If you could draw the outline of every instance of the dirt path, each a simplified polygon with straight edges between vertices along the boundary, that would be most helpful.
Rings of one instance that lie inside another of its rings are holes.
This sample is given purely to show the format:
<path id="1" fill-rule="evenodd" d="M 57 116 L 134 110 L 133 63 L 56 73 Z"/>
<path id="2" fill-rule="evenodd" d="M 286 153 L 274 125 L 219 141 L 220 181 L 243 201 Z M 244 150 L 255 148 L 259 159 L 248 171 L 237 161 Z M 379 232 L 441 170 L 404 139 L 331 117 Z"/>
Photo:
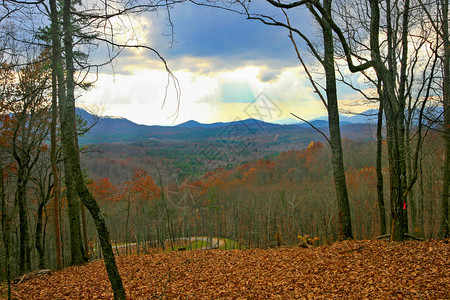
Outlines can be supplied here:
<path id="1" fill-rule="evenodd" d="M 188 243 L 193 243 L 197 241 L 200 241 L 209 243 L 209 244 L 200 248 L 196 249 L 197 250 L 218 249 L 225 246 L 225 242 L 223 238 L 219 238 L 213 237 L 214 238 L 204 237 L 191 237 L 189 238 L 184 238 L 176 239 L 177 243 L 179 241 L 184 241 Z M 115 246 L 113 242 L 112 245 L 113 249 L 121 249 L 127 247 L 133 247 L 137 246 L 137 243 L 130 243 L 127 245 L 123 244 Z M 170 243 L 170 239 L 166 239 L 166 242 Z M 147 243 L 148 242 L 141 242 L 140 245 Z"/>
<path id="2" fill-rule="evenodd" d="M 199 249 L 200 250 L 214 249 L 218 249 L 221 247 L 225 246 L 225 244 L 224 239 L 220 238 L 199 237 L 198 237 L 193 237 L 192 239 L 191 237 L 191 242 L 199 241 L 203 241 L 208 243 L 210 244 Z"/>

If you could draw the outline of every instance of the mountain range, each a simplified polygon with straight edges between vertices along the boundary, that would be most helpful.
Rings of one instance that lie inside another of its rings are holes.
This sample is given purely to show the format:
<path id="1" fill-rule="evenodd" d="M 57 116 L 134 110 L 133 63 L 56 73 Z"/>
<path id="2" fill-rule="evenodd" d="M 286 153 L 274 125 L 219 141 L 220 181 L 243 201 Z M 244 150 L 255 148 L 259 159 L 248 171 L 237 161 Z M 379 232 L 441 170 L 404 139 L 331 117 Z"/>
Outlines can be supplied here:
<path id="1" fill-rule="evenodd" d="M 81 108 L 77 108 L 77 114 L 87 122 L 87 126 L 92 127 L 89 131 L 80 138 L 80 144 L 92 144 L 120 142 L 174 141 L 188 140 L 195 141 L 210 139 L 222 138 L 239 137 L 250 136 L 260 138 L 291 138 L 300 134 L 305 134 L 309 136 L 313 133 L 317 133 L 310 125 L 304 122 L 299 122 L 292 124 L 277 124 L 255 119 L 250 119 L 228 122 L 219 122 L 206 124 L 191 120 L 174 126 L 144 125 L 137 124 L 125 118 L 113 117 L 98 117 Z M 376 115 L 373 110 L 354 116 L 341 116 L 341 126 L 344 134 L 349 133 L 351 137 L 355 137 L 353 133 L 360 132 L 360 129 L 367 127 L 367 115 Z M 328 133 L 328 122 L 326 116 L 309 121 L 313 126 Z M 357 138 L 362 138 L 359 134 Z"/>
<path id="2" fill-rule="evenodd" d="M 270 159 L 283 152 L 305 149 L 313 141 L 326 143 L 324 135 L 329 136 L 327 121 L 325 117 L 309 121 L 322 132 L 320 133 L 306 123 L 299 123 L 283 125 L 266 122 L 255 119 L 248 119 L 239 121 L 204 124 L 191 120 L 175 126 L 152 126 L 140 125 L 124 118 L 110 117 L 97 117 L 82 109 L 78 109 L 78 115 L 87 121 L 87 125 L 92 127 L 87 133 L 80 137 L 79 141 L 81 145 L 89 146 L 90 151 L 86 151 L 83 155 L 84 166 L 90 171 L 93 178 L 100 178 L 107 177 L 117 184 L 132 177 L 136 169 L 143 169 L 150 174 L 157 176 L 154 169 L 156 162 L 160 165 L 165 176 L 171 176 L 175 174 L 181 178 L 192 176 L 200 176 L 218 167 L 230 168 L 263 158 Z M 376 115 L 378 111 L 368 111 L 363 114 L 354 116 L 341 116 L 341 135 L 343 139 L 343 145 L 361 145 L 374 140 L 375 130 L 375 121 L 367 121 L 367 115 Z"/>

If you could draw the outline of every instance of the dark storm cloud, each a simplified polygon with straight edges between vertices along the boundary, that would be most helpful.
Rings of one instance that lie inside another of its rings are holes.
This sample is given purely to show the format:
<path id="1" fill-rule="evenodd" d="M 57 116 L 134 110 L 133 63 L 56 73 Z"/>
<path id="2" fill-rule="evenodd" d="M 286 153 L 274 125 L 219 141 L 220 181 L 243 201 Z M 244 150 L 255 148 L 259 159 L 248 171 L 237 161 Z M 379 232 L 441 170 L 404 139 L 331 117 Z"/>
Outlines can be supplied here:
<path id="1" fill-rule="evenodd" d="M 288 35 L 287 29 L 265 25 L 258 21 L 247 20 L 245 16 L 218 9 L 197 6 L 190 4 L 177 5 L 171 12 L 171 19 L 174 25 L 175 39 L 172 49 L 168 49 L 170 38 L 163 34 L 170 34 L 171 30 L 167 25 L 167 16 L 160 12 L 154 22 L 160 32 L 160 38 L 152 38 L 158 44 L 154 45 L 170 60 L 175 60 L 185 57 L 202 58 L 206 60 L 213 60 L 213 72 L 218 70 L 235 68 L 247 65 L 264 65 L 273 70 L 299 65 Z M 302 12 L 297 10 L 292 13 L 292 21 L 303 30 L 309 31 L 309 25 Z M 254 10 L 279 18 L 283 20 L 279 10 L 262 5 L 252 5 Z M 276 72 L 272 75 L 266 74 L 268 79 L 274 77 Z M 301 42 L 299 47 L 303 47 Z"/>

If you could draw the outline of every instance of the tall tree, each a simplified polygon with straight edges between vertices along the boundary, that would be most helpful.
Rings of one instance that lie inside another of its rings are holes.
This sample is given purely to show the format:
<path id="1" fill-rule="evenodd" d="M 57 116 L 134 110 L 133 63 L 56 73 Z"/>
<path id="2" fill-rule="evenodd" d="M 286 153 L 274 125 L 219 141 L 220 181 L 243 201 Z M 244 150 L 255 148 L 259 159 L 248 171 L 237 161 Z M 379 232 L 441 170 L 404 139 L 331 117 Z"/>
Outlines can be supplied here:
<path id="1" fill-rule="evenodd" d="M 339 221 L 341 238 L 352 238 L 351 220 L 344 166 L 341 137 L 340 132 L 339 114 L 338 103 L 337 88 L 335 70 L 335 62 L 334 39 L 332 29 L 326 20 L 327 17 L 331 16 L 332 8 L 332 0 L 323 0 L 324 12 L 329 16 L 323 16 L 315 15 L 316 20 L 318 21 L 322 29 L 324 49 L 324 57 L 323 64 L 325 72 L 326 83 L 327 107 L 329 122 L 330 142 L 332 153 L 332 162 L 334 174 L 335 187 L 336 191 L 339 210 Z M 310 10 L 314 13 L 311 6 Z"/>
<path id="2" fill-rule="evenodd" d="M 238 1 L 244 9 L 245 13 L 249 19 L 258 20 L 267 25 L 283 27 L 290 30 L 290 36 L 298 57 L 305 69 L 307 68 L 300 56 L 299 51 L 294 38 L 293 33 L 305 41 L 311 52 L 323 68 L 325 76 L 325 91 L 326 97 L 322 96 L 320 91 L 311 76 L 307 69 L 308 76 L 317 94 L 319 94 L 327 110 L 330 138 L 327 138 L 331 148 L 332 154 L 332 162 L 336 195 L 338 207 L 339 229 L 339 237 L 342 239 L 353 238 L 350 208 L 348 196 L 347 184 L 345 174 L 339 116 L 338 95 L 338 91 L 336 81 L 334 40 L 332 27 L 328 24 L 327 20 L 331 17 L 333 0 L 324 0 L 322 4 L 324 9 L 323 11 L 324 15 L 317 14 L 311 5 L 307 5 L 313 17 L 319 26 L 322 36 L 321 49 L 314 45 L 306 35 L 300 30 L 291 26 L 289 18 L 285 11 L 282 12 L 286 17 L 286 21 L 282 22 L 271 17 L 260 14 L 254 14 L 250 12 L 250 7 L 245 4 Z M 286 9 L 306 4 L 309 1 L 300 1 L 290 5 L 281 4 L 280 2 L 267 0 L 272 5 L 279 8 Z M 323 51 L 323 56 L 319 54 Z"/>
<path id="3" fill-rule="evenodd" d="M 60 30 L 56 0 L 50 0 L 51 37 L 52 53 L 53 57 L 51 66 L 52 70 L 52 103 L 51 107 L 52 115 L 50 131 L 51 137 L 51 142 L 50 159 L 53 176 L 53 212 L 54 222 L 56 269 L 62 269 L 61 244 L 61 238 L 59 217 L 60 195 L 60 184 L 57 157 L 57 136 L 56 132 L 58 119 L 58 91 L 61 98 L 64 94 L 64 81 L 58 83 L 58 69 L 62 67 L 60 66 L 61 58 Z"/>
<path id="4" fill-rule="evenodd" d="M 48 133 L 48 108 L 46 100 L 45 90 L 49 80 L 49 73 L 44 69 L 46 68 L 41 62 L 37 62 L 25 67 L 20 72 L 18 87 L 18 96 L 21 100 L 16 103 L 13 108 L 14 118 L 16 122 L 12 139 L 12 154 L 16 162 L 17 168 L 17 188 L 15 198 L 18 206 L 20 230 L 20 243 L 19 268 L 21 273 L 31 270 L 31 243 L 29 231 L 27 200 L 27 186 L 31 177 L 31 173 L 39 158 L 42 150 L 42 144 Z"/>
<path id="5" fill-rule="evenodd" d="M 2 234 L 5 251 L 5 266 L 7 286 L 7 295 L 8 299 L 12 299 L 11 288 L 11 265 L 12 249 L 11 228 L 13 225 L 13 221 L 17 212 L 17 206 L 13 205 L 8 201 L 7 190 L 8 182 L 12 181 L 8 179 L 13 171 L 13 159 L 8 152 L 11 147 L 11 141 L 13 134 L 13 128 L 9 114 L 2 114 L 0 117 L 1 122 L 0 131 L 0 190 L 1 222 Z M 14 89 L 14 73 L 8 64 L 4 63 L 1 63 L 0 70 L 0 105 L 3 110 L 10 105 L 14 101 L 11 99 Z"/>
<path id="6" fill-rule="evenodd" d="M 13 207 L 13 209 L 8 209 L 6 191 L 6 184 L 8 173 L 3 167 L 3 165 L 0 165 L 0 190 L 1 220 L 2 234 L 5 250 L 5 264 L 7 287 L 7 295 L 8 299 L 12 299 L 11 288 L 11 247 L 12 249 L 11 230 L 12 222 L 15 216 L 18 207 Z"/>
<path id="7" fill-rule="evenodd" d="M 82 237 L 80 217 L 80 205 L 76 189 L 74 176 L 76 176 L 71 170 L 70 153 L 67 147 L 67 143 L 73 143 L 75 149 L 77 149 L 75 144 L 76 134 L 76 125 L 75 118 L 68 119 L 63 115 L 69 113 L 75 114 L 75 81 L 68 78 L 73 78 L 75 70 L 74 69 L 73 59 L 74 59 L 72 47 L 73 47 L 73 42 L 71 38 L 75 25 L 71 22 L 70 15 L 68 22 L 65 14 L 63 18 L 64 36 L 63 40 L 64 44 L 65 56 L 66 84 L 66 95 L 60 101 L 61 126 L 64 162 L 64 175 L 70 227 L 71 255 L 73 265 L 81 264 L 87 261 L 82 241 Z M 64 126 L 73 126 L 75 134 L 72 136 L 64 136 L 63 129 Z M 73 111 L 64 107 L 69 102 L 73 97 Z M 66 9 L 63 13 L 66 14 Z"/>
<path id="8" fill-rule="evenodd" d="M 66 93 L 65 97 L 59 99 L 59 104 L 61 112 L 61 121 L 62 143 L 63 151 L 67 160 L 67 168 L 65 171 L 72 176 L 74 184 L 79 196 L 83 203 L 89 210 L 95 222 L 100 240 L 106 268 L 112 287 L 115 299 L 125 299 L 125 292 L 117 266 L 112 248 L 108 230 L 104 219 L 94 198 L 87 188 L 85 184 L 80 164 L 78 152 L 75 146 L 75 137 L 76 133 L 75 120 L 75 98 L 74 94 L 75 84 L 74 78 L 73 33 L 72 8 L 72 4 L 71 0 L 65 0 L 63 12 L 63 24 L 65 59 L 66 81 Z"/>
<path id="9" fill-rule="evenodd" d="M 441 39 L 443 46 L 440 56 L 442 65 L 442 99 L 444 111 L 443 113 L 444 117 L 443 129 L 444 147 L 443 172 L 443 185 L 441 203 L 442 207 L 441 212 L 440 228 L 439 233 L 441 237 L 446 238 L 450 237 L 449 210 L 449 206 L 448 201 L 450 196 L 450 192 L 449 188 L 450 184 L 450 53 L 449 8 L 449 0 L 444 0 L 432 1 L 418 0 L 421 6 L 425 12 L 431 25 L 439 39 Z"/>
<path id="10" fill-rule="evenodd" d="M 334 17 L 325 6 L 325 2 L 313 0 L 296 1 L 289 3 L 283 3 L 271 0 L 266 0 L 273 5 L 286 9 L 306 5 L 312 13 L 322 16 L 332 29 L 340 43 L 350 71 L 354 73 L 360 72 L 373 68 L 381 85 L 383 96 L 379 98 L 384 101 L 383 106 L 386 118 L 388 153 L 390 180 L 391 210 L 391 240 L 403 240 L 408 232 L 407 209 L 407 197 L 417 177 L 417 163 L 414 172 L 414 176 L 409 181 L 406 173 L 405 126 L 405 106 L 409 91 L 408 72 L 412 69 L 409 57 L 409 48 L 413 37 L 408 33 L 412 29 L 410 0 L 390 2 L 390 0 L 379 2 L 375 0 L 369 0 L 360 6 L 368 13 L 360 15 L 370 16 L 369 24 L 361 27 L 368 30 L 368 36 L 363 36 L 360 32 L 351 30 L 347 32 L 336 24 Z M 359 46 L 365 45 L 366 55 L 358 54 L 354 48 L 355 44 Z M 417 157 L 421 140 L 420 136 L 416 149 L 415 156 Z M 352 24 L 346 24 L 347 28 L 354 28 Z M 342 1 L 337 5 L 344 5 L 346 1 Z M 381 28 L 386 28 L 382 35 Z M 424 80 L 430 84 L 431 79 Z M 356 37 L 356 42 L 352 39 Z"/>
<path id="11" fill-rule="evenodd" d="M 440 34 L 444 44 L 443 75 L 443 96 L 444 118 L 444 133 L 445 147 L 443 184 L 442 201 L 442 215 L 440 231 L 440 235 L 446 238 L 450 237 L 449 211 L 450 183 L 450 52 L 449 9 L 449 0 L 441 0 L 441 7 L 442 16 L 440 17 L 442 21 L 442 30 L 436 32 L 440 33 Z"/>
<path id="12" fill-rule="evenodd" d="M 384 196 L 384 181 L 382 171 L 382 144 L 383 140 L 382 135 L 383 113 L 383 101 L 380 101 L 379 109 L 378 113 L 377 122 L 377 133 L 376 131 L 377 139 L 376 162 L 377 186 L 377 196 L 379 213 L 380 223 L 380 230 L 381 235 L 386 234 L 387 230 L 385 205 Z M 379 90 L 379 95 L 382 96 L 382 89 Z"/>
<path id="13" fill-rule="evenodd" d="M 443 113 L 444 117 L 443 129 L 444 147 L 443 172 L 443 184 L 441 204 L 442 205 L 440 227 L 440 236 L 444 238 L 450 237 L 449 220 L 449 206 L 448 202 L 450 195 L 449 184 L 450 186 L 450 53 L 449 8 L 449 1 L 447 0 L 429 1 L 419 0 L 420 5 L 425 12 L 431 25 L 435 32 L 437 37 L 441 39 L 443 46 L 440 56 L 442 65 L 442 99 L 444 111 Z"/>
<path id="14" fill-rule="evenodd" d="M 35 186 L 36 194 L 38 205 L 36 214 L 35 237 L 35 247 L 39 256 L 39 261 L 38 266 L 41 270 L 45 268 L 45 249 L 46 225 L 48 217 L 48 213 L 46 211 L 46 207 L 51 197 L 53 187 L 52 176 L 53 175 L 50 171 L 48 156 L 48 150 L 45 146 L 43 154 L 36 167 L 36 171 L 32 179 Z"/>

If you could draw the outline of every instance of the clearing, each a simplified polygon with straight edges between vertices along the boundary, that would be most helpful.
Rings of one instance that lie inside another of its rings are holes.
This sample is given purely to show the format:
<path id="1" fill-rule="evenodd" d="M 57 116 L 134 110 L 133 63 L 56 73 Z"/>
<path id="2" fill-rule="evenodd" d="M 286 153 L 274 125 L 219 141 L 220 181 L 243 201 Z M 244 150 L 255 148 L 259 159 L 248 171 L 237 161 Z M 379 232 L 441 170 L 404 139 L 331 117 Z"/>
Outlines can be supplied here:
<path id="1" fill-rule="evenodd" d="M 118 265 L 129 299 L 283 299 L 327 299 L 331 298 L 360 299 L 450 299 L 450 240 L 436 240 L 417 242 L 390 243 L 378 240 L 368 241 L 344 241 L 309 249 L 297 247 L 283 247 L 266 250 L 255 249 L 247 250 L 213 250 L 158 252 L 144 255 L 117 256 Z M 47 275 L 25 281 L 18 285 L 13 285 L 13 298 L 24 299 L 112 299 L 112 293 L 102 261 L 96 261 L 82 266 L 72 267 Z M 0 297 L 5 297 L 5 289 L 3 285 L 0 289 Z"/>

